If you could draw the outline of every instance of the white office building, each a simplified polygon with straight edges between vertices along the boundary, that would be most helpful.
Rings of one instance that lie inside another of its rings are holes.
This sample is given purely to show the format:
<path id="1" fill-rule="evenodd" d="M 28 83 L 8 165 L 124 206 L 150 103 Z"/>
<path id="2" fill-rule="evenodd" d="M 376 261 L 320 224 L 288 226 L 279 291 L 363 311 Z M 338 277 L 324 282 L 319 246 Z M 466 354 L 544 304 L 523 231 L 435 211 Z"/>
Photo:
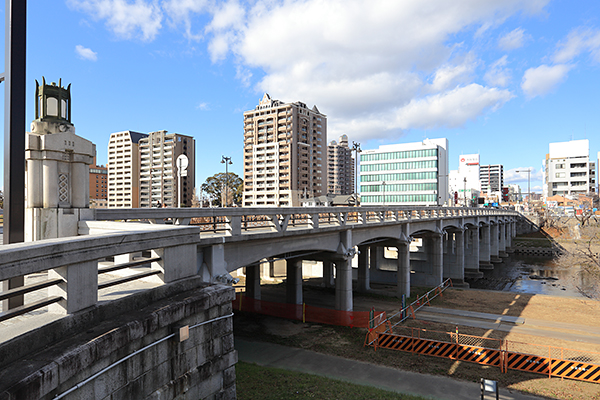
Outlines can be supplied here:
<path id="1" fill-rule="evenodd" d="M 471 206 L 478 198 L 481 190 L 480 173 L 480 158 L 479 154 L 459 155 L 459 170 L 450 171 L 449 178 L 449 184 L 450 204 L 463 205 Z"/>
<path id="2" fill-rule="evenodd" d="M 443 205 L 448 199 L 448 139 L 426 139 L 422 142 L 387 145 L 381 146 L 377 149 L 362 151 L 360 158 L 360 199 L 361 205 L 428 205 L 432 206 Z"/>
<path id="3" fill-rule="evenodd" d="M 596 163 L 591 161 L 589 157 L 589 141 L 586 139 L 582 140 L 574 140 L 567 142 L 549 143 L 549 152 L 546 156 L 545 165 L 545 193 L 549 196 L 569 196 L 592 193 L 596 193 Z"/>

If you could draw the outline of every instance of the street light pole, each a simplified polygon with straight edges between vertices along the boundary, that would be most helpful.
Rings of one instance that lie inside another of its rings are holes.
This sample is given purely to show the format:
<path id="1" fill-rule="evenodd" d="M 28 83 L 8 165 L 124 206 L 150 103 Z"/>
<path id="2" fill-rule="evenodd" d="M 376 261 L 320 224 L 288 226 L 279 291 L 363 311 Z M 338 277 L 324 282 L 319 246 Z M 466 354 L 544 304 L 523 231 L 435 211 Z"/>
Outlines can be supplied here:
<path id="1" fill-rule="evenodd" d="M 528 183 L 527 200 L 528 205 L 530 202 L 530 178 L 531 168 L 526 169 L 528 170 L 517 170 L 514 172 L 518 173 L 523 172 L 527 172 L 528 176 Z"/>
<path id="2" fill-rule="evenodd" d="M 464 177 L 464 187 L 463 191 L 464 190 L 463 194 L 464 200 L 464 206 L 467 207 L 466 192 L 466 185 L 467 179 L 468 178 Z"/>
<path id="3" fill-rule="evenodd" d="M 354 192 L 355 198 L 355 206 L 358 206 L 358 182 L 359 172 L 358 168 L 359 162 L 359 155 L 362 151 L 360 147 L 360 143 L 354 142 L 353 140 L 352 145 L 352 149 L 350 150 L 355 152 L 355 194 Z"/>
<path id="4" fill-rule="evenodd" d="M 224 207 L 228 207 L 229 187 L 229 180 L 228 169 L 228 165 L 233 164 L 231 160 L 231 157 L 227 157 L 222 155 L 222 158 L 221 163 L 225 164 L 226 170 L 226 178 L 225 199 L 225 203 Z"/>

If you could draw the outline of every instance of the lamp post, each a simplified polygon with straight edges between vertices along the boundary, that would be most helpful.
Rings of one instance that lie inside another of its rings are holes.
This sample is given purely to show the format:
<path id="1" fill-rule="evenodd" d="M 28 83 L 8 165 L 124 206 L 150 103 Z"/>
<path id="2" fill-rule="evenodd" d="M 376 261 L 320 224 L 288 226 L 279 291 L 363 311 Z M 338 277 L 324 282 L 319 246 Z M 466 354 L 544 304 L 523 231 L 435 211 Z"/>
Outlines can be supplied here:
<path id="1" fill-rule="evenodd" d="M 467 207 L 466 192 L 466 185 L 467 179 L 468 178 L 464 177 L 464 187 L 463 191 L 464 203 L 464 207 Z"/>
<path id="2" fill-rule="evenodd" d="M 385 188 L 386 182 L 384 181 L 382 181 L 382 185 L 383 197 L 383 206 L 385 206 Z"/>
<path id="3" fill-rule="evenodd" d="M 359 162 L 359 158 L 358 154 L 362 152 L 361 148 L 360 147 L 360 143 L 354 142 L 353 140 L 352 145 L 352 149 L 350 150 L 355 152 L 355 202 L 355 206 L 358 206 L 358 180 L 359 172 L 358 168 Z"/>
<path id="4" fill-rule="evenodd" d="M 224 207 L 228 207 L 229 187 L 228 164 L 229 165 L 233 164 L 231 160 L 231 157 L 227 157 L 222 155 L 222 158 L 221 163 L 225 164 L 226 170 L 226 176 L 225 199 L 225 203 Z"/>
<path id="5" fill-rule="evenodd" d="M 530 178 L 531 168 L 530 168 L 526 170 L 517 170 L 515 171 L 516 173 L 527 172 L 528 176 L 528 184 L 527 199 L 527 203 L 531 202 L 530 201 Z"/>

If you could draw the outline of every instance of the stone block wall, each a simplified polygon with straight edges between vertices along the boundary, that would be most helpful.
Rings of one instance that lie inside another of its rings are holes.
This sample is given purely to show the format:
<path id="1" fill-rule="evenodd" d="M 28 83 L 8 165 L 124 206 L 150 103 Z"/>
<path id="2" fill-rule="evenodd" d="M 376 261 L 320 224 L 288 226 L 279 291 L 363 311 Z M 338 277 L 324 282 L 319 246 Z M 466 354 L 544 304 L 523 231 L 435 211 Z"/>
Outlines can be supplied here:
<path id="1" fill-rule="evenodd" d="M 209 285 L 158 300 L 140 309 L 130 309 L 125 305 L 126 312 L 107 320 L 97 321 L 78 332 L 65 333 L 64 340 L 54 343 L 45 350 L 26 355 L 0 370 L 0 400 L 54 399 L 58 396 L 64 399 L 129 399 L 235 399 L 235 365 L 238 356 L 234 349 L 232 313 L 233 288 L 221 285 Z M 182 326 L 189 326 L 189 338 L 179 342 L 177 333 Z"/>

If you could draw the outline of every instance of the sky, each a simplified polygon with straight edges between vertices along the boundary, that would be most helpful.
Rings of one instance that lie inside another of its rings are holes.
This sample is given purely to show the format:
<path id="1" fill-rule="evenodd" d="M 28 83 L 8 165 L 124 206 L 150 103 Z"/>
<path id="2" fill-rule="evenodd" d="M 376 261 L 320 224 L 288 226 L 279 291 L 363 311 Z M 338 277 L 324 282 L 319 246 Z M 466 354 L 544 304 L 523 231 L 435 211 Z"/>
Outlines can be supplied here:
<path id="1" fill-rule="evenodd" d="M 27 22 L 27 130 L 34 117 L 35 80 L 71 84 L 72 118 L 77 134 L 96 143 L 98 164 L 106 164 L 109 134 L 126 130 L 146 133 L 162 129 L 196 138 L 196 186 L 200 186 L 208 176 L 225 171 L 220 156 L 232 157 L 231 171 L 243 176 L 243 112 L 254 109 L 265 92 L 284 102 L 301 101 L 327 115 L 329 142 L 344 134 L 367 150 L 384 144 L 417 142 L 429 137 L 449 139 L 449 168 L 457 170 L 460 154 L 479 154 L 481 164 L 503 164 L 505 185 L 515 183 L 527 188 L 527 174 L 515 171 L 531 168 L 531 189 L 541 192 L 542 164 L 551 142 L 589 139 L 591 160 L 596 160 L 600 146 L 600 3 L 596 0 L 401 0 L 245 0 L 29 0 Z"/>

